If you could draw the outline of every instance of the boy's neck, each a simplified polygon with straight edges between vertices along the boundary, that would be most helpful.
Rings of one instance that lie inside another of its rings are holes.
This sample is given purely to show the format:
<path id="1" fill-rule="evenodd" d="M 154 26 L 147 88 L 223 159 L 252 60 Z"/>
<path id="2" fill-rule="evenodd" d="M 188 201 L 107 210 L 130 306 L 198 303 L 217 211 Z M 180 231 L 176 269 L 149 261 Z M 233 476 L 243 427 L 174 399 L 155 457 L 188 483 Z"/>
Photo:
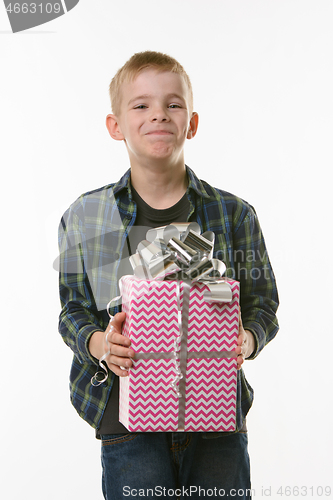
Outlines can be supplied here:
<path id="1" fill-rule="evenodd" d="M 158 165 L 141 167 L 137 165 L 131 165 L 131 182 L 134 188 L 143 200 L 150 206 L 155 209 L 166 209 L 176 204 L 182 197 L 186 191 L 188 183 L 185 164 L 181 166 L 175 165 L 174 167 Z"/>

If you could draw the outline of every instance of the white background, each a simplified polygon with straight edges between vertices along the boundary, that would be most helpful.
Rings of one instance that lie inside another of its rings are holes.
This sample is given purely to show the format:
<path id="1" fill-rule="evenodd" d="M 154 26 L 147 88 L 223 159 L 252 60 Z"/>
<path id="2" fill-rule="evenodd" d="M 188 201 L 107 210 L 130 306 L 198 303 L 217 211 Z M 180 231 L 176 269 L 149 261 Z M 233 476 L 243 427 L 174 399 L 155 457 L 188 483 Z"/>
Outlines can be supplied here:
<path id="1" fill-rule="evenodd" d="M 283 498 L 276 493 L 279 487 L 307 486 L 307 498 L 322 498 L 319 486 L 332 486 L 331 424 L 332 406 L 332 317 L 332 237 L 330 211 L 332 154 L 333 78 L 333 3 L 329 0 L 207 0 L 81 1 L 71 12 L 49 23 L 21 33 L 12 34 L 5 10 L 0 4 L 1 99 L 1 220 L 2 224 L 1 263 L 1 465 L 0 497 L 6 500 L 26 498 L 37 500 L 101 500 L 100 444 L 91 428 L 77 416 L 69 401 L 68 383 L 71 355 L 57 331 L 59 304 L 56 273 L 51 266 L 57 254 L 57 227 L 62 212 L 82 193 L 117 180 L 129 165 L 124 145 L 111 140 L 105 127 L 105 115 L 110 112 L 108 85 L 115 72 L 134 52 L 150 49 L 166 52 L 181 61 L 191 78 L 200 122 L 197 137 L 186 144 L 186 160 L 200 178 L 248 200 L 257 210 L 278 284 L 281 304 L 279 311 L 280 333 L 255 361 L 245 363 L 246 376 L 255 390 L 255 402 L 248 419 L 253 488 L 259 497 Z"/>

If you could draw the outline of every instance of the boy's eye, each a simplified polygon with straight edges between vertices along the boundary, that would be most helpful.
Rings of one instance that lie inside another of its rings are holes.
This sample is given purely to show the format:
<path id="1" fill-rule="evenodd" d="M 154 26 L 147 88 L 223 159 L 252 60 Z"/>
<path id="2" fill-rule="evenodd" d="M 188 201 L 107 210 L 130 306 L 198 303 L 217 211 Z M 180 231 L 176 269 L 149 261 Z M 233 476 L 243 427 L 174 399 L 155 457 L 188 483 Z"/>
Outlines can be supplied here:
<path id="1" fill-rule="evenodd" d="M 173 109 L 181 108 L 182 107 L 181 105 L 176 103 L 171 103 L 173 104 L 170 104 L 166 107 Z M 148 107 L 147 105 L 142 104 L 134 106 L 134 109 L 147 109 Z"/>

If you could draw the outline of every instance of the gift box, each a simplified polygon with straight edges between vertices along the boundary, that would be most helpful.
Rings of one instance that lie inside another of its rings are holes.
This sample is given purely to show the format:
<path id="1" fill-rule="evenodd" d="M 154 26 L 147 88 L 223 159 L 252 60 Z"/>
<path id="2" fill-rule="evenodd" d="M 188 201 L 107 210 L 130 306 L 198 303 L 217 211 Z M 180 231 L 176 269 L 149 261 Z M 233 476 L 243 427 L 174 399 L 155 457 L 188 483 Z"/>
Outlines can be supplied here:
<path id="1" fill-rule="evenodd" d="M 239 326 L 239 282 L 227 279 L 223 280 L 231 290 L 229 303 L 217 302 L 209 299 L 210 292 L 207 283 L 198 281 L 193 282 L 170 280 L 145 280 L 130 276 L 124 276 L 121 280 L 123 311 L 127 312 L 122 334 L 131 338 L 131 346 L 136 354 L 128 377 L 120 377 L 119 421 L 131 432 L 140 431 L 234 431 L 236 427 L 236 400 L 237 364 L 234 350 L 236 346 Z"/>

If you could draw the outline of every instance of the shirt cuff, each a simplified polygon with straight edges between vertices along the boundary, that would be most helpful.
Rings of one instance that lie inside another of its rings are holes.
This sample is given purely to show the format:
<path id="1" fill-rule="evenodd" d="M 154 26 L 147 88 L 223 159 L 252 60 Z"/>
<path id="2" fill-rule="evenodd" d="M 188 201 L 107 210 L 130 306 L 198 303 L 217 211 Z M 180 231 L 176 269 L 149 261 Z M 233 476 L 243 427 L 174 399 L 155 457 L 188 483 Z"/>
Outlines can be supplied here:
<path id="1" fill-rule="evenodd" d="M 97 331 L 102 331 L 102 329 L 96 325 L 92 324 L 87 325 L 80 330 L 78 338 L 78 350 L 80 355 L 79 360 L 81 364 L 86 363 L 92 364 L 98 367 L 98 360 L 93 356 L 91 354 L 89 350 L 89 342 L 92 335 Z"/>

